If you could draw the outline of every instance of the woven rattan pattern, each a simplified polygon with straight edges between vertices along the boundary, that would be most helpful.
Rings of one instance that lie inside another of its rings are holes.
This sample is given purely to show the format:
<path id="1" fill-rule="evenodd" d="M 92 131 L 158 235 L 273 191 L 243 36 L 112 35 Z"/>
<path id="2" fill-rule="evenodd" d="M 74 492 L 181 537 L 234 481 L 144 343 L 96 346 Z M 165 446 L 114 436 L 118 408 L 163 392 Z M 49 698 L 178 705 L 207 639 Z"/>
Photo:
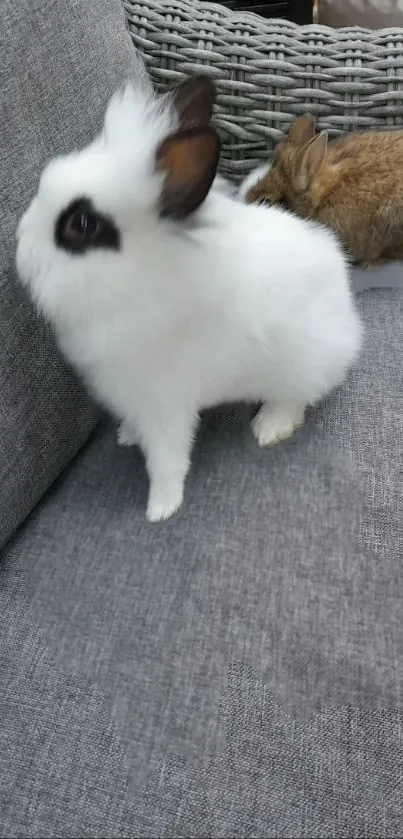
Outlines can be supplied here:
<path id="1" fill-rule="evenodd" d="M 317 25 L 301 27 L 286 21 L 264 19 L 256 15 L 231 11 L 220 5 L 192 0 L 123 0 L 134 45 L 144 54 L 149 71 L 158 87 L 165 88 L 185 75 L 200 72 L 209 73 L 217 84 L 218 98 L 215 121 L 224 142 L 222 168 L 225 174 L 238 179 L 267 157 L 275 142 L 286 133 L 293 118 L 307 111 L 316 115 L 319 128 L 327 128 L 332 136 L 346 130 L 403 126 L 403 29 L 369 30 L 354 28 L 335 30 Z"/>

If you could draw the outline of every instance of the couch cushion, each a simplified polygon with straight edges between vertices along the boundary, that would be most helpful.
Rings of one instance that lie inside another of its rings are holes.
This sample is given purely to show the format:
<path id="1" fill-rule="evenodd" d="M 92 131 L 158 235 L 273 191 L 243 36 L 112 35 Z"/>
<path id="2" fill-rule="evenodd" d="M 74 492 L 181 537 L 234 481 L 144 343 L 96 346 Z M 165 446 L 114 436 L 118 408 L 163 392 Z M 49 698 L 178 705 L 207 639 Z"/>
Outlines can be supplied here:
<path id="1" fill-rule="evenodd" d="M 3 833 L 8 836 L 309 837 L 395 837 L 403 824 L 402 751 L 403 638 L 402 627 L 403 486 L 402 477 L 403 384 L 401 369 L 403 336 L 403 291 L 382 291 L 360 294 L 360 304 L 367 327 L 367 346 L 348 383 L 314 412 L 292 440 L 264 453 L 256 447 L 249 430 L 248 409 L 213 411 L 206 416 L 198 439 L 184 507 L 176 518 L 158 527 L 145 522 L 147 481 L 140 453 L 117 448 L 113 431 L 102 429 L 52 489 L 9 550 L 0 569 L 0 619 L 4 619 L 3 664 L 0 686 L 0 779 Z"/>
<path id="2" fill-rule="evenodd" d="M 66 2 L 50 0 L 2 0 L 0 38 L 0 392 L 0 544 L 6 539 L 41 496 L 43 492 L 82 443 L 95 421 L 94 412 L 82 390 L 59 357 L 45 325 L 36 318 L 15 280 L 14 260 L 16 223 L 35 191 L 40 170 L 50 157 L 88 142 L 98 128 L 107 99 L 116 86 L 139 71 L 140 63 L 127 35 L 121 0 L 70 0 Z"/>

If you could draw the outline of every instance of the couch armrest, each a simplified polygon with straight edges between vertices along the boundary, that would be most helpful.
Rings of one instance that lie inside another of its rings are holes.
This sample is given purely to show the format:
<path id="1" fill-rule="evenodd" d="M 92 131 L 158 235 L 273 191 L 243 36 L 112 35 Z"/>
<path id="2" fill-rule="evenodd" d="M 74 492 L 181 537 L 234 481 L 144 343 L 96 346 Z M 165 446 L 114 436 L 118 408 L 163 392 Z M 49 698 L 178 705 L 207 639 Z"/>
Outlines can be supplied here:
<path id="1" fill-rule="evenodd" d="M 403 126 L 403 29 L 370 30 L 355 28 L 336 30 L 317 25 L 300 26 L 286 21 L 265 19 L 253 14 L 231 11 L 221 5 L 193 0 L 123 0 L 133 44 L 143 53 L 150 73 L 156 85 L 163 88 L 187 74 L 206 72 L 214 78 L 219 92 L 215 120 L 224 141 L 222 168 L 224 174 L 237 179 L 266 159 L 275 142 L 283 136 L 295 116 L 308 111 L 317 117 L 319 129 L 325 128 L 334 136 L 346 130 Z"/>

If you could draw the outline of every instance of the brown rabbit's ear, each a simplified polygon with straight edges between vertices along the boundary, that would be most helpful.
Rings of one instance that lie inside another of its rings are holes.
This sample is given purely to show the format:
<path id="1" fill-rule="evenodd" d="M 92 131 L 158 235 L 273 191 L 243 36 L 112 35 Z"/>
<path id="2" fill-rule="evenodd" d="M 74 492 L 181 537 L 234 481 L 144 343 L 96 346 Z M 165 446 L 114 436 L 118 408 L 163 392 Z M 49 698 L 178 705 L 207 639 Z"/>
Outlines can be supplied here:
<path id="1" fill-rule="evenodd" d="M 181 83 L 173 92 L 173 100 L 179 116 L 180 124 L 180 128 L 184 129 L 202 127 L 209 125 L 212 117 L 213 107 L 215 100 L 215 87 L 213 82 L 208 76 L 202 75 L 197 75 Z"/>
<path id="2" fill-rule="evenodd" d="M 304 186 L 308 187 L 319 172 L 326 153 L 328 140 L 328 135 L 325 130 L 312 139 L 308 144 L 302 156 L 301 162 L 300 173 L 299 173 L 303 180 Z"/>
<path id="3" fill-rule="evenodd" d="M 220 141 L 218 135 L 214 129 L 209 127 L 202 129 L 189 129 L 169 135 L 160 145 L 156 154 L 156 169 L 166 173 L 160 201 L 160 215 L 180 219 L 185 218 L 199 207 L 207 196 L 214 179 L 219 161 L 220 149 Z"/>
<path id="4" fill-rule="evenodd" d="M 296 119 L 292 125 L 289 134 L 289 140 L 292 145 L 299 146 L 304 145 L 314 138 L 315 134 L 315 123 L 314 119 L 311 115 L 307 114 Z"/>

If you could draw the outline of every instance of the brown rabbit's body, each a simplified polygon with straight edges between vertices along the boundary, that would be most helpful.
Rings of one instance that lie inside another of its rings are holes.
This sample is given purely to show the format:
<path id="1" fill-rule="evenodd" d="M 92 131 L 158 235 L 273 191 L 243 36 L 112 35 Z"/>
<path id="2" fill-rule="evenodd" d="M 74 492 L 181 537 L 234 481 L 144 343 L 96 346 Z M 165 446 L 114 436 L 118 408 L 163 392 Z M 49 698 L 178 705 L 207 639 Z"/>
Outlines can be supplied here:
<path id="1" fill-rule="evenodd" d="M 315 136 L 314 121 L 309 117 L 301 117 L 295 121 L 288 138 L 275 148 L 273 166 L 246 193 L 247 202 L 279 202 L 303 217 L 317 220 L 332 229 L 339 237 L 355 263 L 365 266 L 374 265 L 393 259 L 403 259 L 403 131 L 354 133 L 328 143 L 325 132 Z"/>

